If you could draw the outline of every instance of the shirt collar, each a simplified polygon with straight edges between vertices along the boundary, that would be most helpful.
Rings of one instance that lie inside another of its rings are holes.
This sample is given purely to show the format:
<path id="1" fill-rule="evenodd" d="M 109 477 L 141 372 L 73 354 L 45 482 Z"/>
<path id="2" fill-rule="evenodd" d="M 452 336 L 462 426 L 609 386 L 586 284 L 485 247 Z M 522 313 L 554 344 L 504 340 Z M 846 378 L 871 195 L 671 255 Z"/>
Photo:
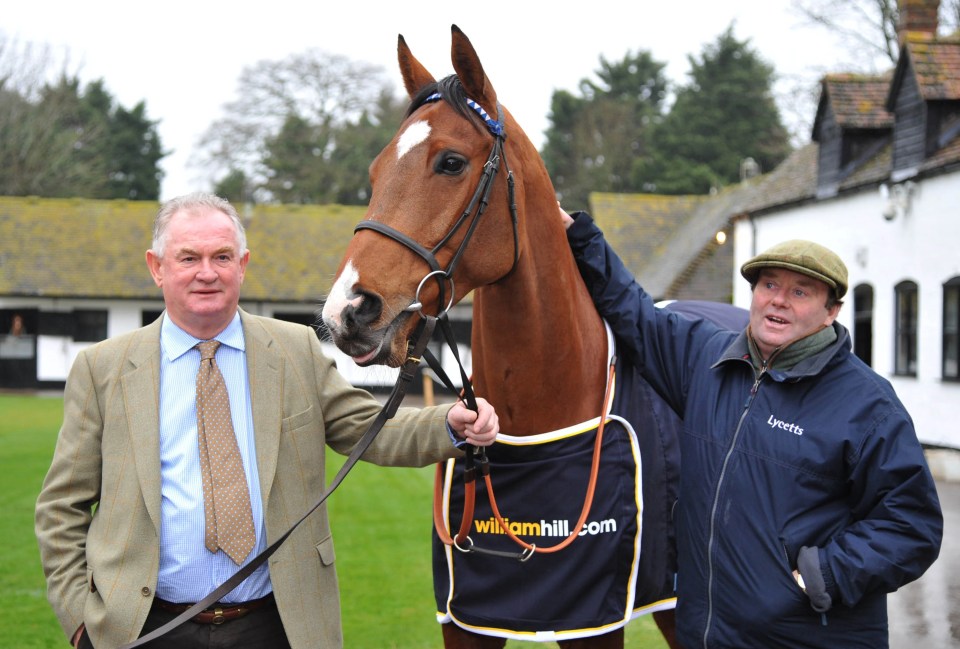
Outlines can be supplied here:
<path id="1" fill-rule="evenodd" d="M 202 340 L 190 335 L 172 321 L 164 311 L 161 327 L 161 350 L 167 357 L 168 361 L 174 361 L 197 345 Z M 213 338 L 222 344 L 240 351 L 245 351 L 245 340 L 238 310 L 226 328 Z"/>

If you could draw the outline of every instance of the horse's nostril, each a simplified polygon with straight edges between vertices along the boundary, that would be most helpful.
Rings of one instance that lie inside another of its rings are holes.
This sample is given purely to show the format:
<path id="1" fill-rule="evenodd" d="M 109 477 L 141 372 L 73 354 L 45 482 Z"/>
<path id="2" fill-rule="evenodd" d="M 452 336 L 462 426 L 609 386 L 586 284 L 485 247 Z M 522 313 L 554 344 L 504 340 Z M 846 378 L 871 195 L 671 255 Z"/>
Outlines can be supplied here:
<path id="1" fill-rule="evenodd" d="M 348 331 L 354 331 L 360 328 L 368 327 L 379 318 L 382 312 L 382 301 L 376 294 L 365 292 L 361 292 L 359 296 L 359 300 L 353 300 L 349 305 L 345 307 L 342 314 L 343 324 Z"/>

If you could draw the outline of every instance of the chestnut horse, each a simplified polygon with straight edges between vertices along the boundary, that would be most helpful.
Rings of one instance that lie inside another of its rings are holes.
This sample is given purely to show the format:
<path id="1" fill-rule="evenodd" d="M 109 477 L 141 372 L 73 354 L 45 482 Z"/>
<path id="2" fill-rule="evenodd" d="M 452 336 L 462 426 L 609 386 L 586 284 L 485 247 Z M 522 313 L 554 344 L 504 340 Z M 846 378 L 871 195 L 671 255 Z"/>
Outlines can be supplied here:
<path id="1" fill-rule="evenodd" d="M 399 67 L 412 104 L 398 132 L 371 165 L 372 195 L 366 217 L 350 241 L 322 314 L 334 342 L 359 365 L 384 364 L 398 367 L 406 358 L 408 340 L 424 312 L 441 313 L 473 291 L 472 381 L 475 391 L 496 406 L 503 435 L 526 436 L 564 429 L 592 419 L 603 420 L 610 353 L 606 330 L 579 275 L 560 220 L 554 188 L 537 150 L 499 100 L 468 38 L 454 25 L 452 29 L 452 61 L 455 74 L 438 83 L 413 55 L 401 35 L 398 41 Z M 503 647 L 504 637 L 463 628 L 454 621 L 442 625 L 445 647 L 474 648 Z M 558 638 L 561 647 L 622 647 L 624 620 L 583 635 Z M 672 591 L 651 608 L 668 643 L 674 648 Z M 512 570 L 520 562 L 500 558 Z"/>

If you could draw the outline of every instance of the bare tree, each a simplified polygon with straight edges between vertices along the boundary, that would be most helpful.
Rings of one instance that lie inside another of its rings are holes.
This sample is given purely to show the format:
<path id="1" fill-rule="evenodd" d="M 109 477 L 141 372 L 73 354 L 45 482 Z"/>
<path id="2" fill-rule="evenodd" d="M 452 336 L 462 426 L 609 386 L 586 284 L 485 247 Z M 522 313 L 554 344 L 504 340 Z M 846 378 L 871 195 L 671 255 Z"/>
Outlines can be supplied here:
<path id="1" fill-rule="evenodd" d="M 946 0 L 941 8 L 942 27 L 949 32 L 960 32 L 960 0 Z"/>
<path id="2" fill-rule="evenodd" d="M 18 93 L 24 100 L 35 101 L 39 99 L 41 89 L 48 78 L 50 71 L 59 63 L 48 45 L 40 46 L 27 42 L 23 43 L 8 37 L 0 30 L 0 90 Z M 66 61 L 64 61 L 62 70 L 66 71 Z"/>
<path id="3" fill-rule="evenodd" d="M 55 66 L 60 67 L 59 88 L 67 87 L 76 76 L 67 73 L 68 57 L 58 59 L 47 46 L 18 42 L 0 35 L 0 194 L 16 196 L 36 195 L 43 196 L 82 195 L 106 175 L 91 159 L 78 164 L 78 153 L 98 135 L 93 131 L 65 127 L 77 113 L 76 97 L 56 90 L 50 83 Z"/>
<path id="4" fill-rule="evenodd" d="M 871 64 L 879 57 L 894 66 L 899 56 L 898 30 L 900 13 L 897 0 L 799 0 L 794 8 L 807 22 L 824 27 L 837 35 L 856 60 Z M 939 15 L 940 34 L 947 34 L 960 28 L 960 0 L 941 0 Z"/>
<path id="5" fill-rule="evenodd" d="M 382 68 L 316 49 L 312 49 L 279 61 L 261 61 L 243 70 L 237 85 L 237 98 L 223 106 L 224 117 L 214 122 L 201 137 L 192 165 L 205 170 L 211 181 L 240 173 L 254 185 L 262 188 L 267 184 L 267 170 L 263 163 L 268 154 L 266 144 L 278 135 L 291 118 L 303 120 L 317 129 L 328 131 L 356 121 L 377 101 L 383 91 L 389 86 Z"/>

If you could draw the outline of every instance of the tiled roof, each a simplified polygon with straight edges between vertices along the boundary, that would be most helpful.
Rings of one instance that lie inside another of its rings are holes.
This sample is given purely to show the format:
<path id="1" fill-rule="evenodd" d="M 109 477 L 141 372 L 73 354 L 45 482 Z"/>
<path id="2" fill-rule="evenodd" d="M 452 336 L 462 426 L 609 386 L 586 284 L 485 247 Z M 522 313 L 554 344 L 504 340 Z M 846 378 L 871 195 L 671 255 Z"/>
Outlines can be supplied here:
<path id="1" fill-rule="evenodd" d="M 894 116 L 885 108 L 892 72 L 883 75 L 873 76 L 846 73 L 826 75 L 821 82 L 821 96 L 816 122 L 819 123 L 828 101 L 832 109 L 837 123 L 840 127 L 848 129 L 873 129 L 892 128 Z"/>
<path id="2" fill-rule="evenodd" d="M 675 295 L 679 285 L 701 258 L 701 254 L 712 245 L 717 232 L 727 229 L 733 217 L 742 211 L 744 202 L 760 180 L 756 179 L 720 190 L 696 205 L 689 218 L 680 223 L 661 250 L 659 257 L 648 259 L 645 279 L 641 283 L 655 297 L 669 298 Z M 723 274 L 712 279 L 713 288 L 710 292 L 715 298 L 732 294 L 730 274 Z"/>
<path id="3" fill-rule="evenodd" d="M 159 204 L 147 202 L 0 197 L 0 295 L 64 297 L 155 299 L 161 296 L 147 269 L 144 254 L 151 244 L 151 228 Z M 245 222 L 251 257 L 242 291 L 243 301 L 317 303 L 327 292 L 354 227 L 366 212 L 364 207 L 259 205 L 239 210 Z"/>
<path id="4" fill-rule="evenodd" d="M 628 267 L 651 294 L 659 296 L 666 287 L 653 286 L 650 277 L 660 265 L 665 263 L 673 267 L 676 260 L 667 253 L 673 234 L 690 219 L 699 205 L 710 197 L 704 196 L 671 196 L 639 194 L 592 193 L 590 197 L 591 212 L 607 239 L 613 245 Z"/>
<path id="5" fill-rule="evenodd" d="M 759 212 L 772 207 L 788 205 L 811 199 L 816 193 L 819 144 L 811 142 L 792 153 L 771 172 L 754 181 L 752 189 L 743 199 L 742 212 Z"/>
<path id="6" fill-rule="evenodd" d="M 960 132 L 953 139 L 940 149 L 933 155 L 924 161 L 920 168 L 922 171 L 926 171 L 951 167 L 960 167 Z"/>
<path id="7" fill-rule="evenodd" d="M 620 255 L 627 267 L 650 294 L 658 298 L 672 297 L 677 285 L 696 263 L 717 232 L 726 228 L 758 180 L 725 189 L 712 196 L 665 196 L 661 195 L 593 193 L 590 197 L 591 209 L 597 223 L 603 230 L 607 239 Z M 719 275 L 713 295 L 729 295 L 730 277 Z"/>
<path id="8" fill-rule="evenodd" d="M 960 100 L 960 34 L 949 37 L 932 37 L 931 35 L 917 32 L 912 32 L 907 35 L 905 49 L 917 80 L 921 95 L 926 100 Z M 902 62 L 908 57 L 901 57 Z"/>

